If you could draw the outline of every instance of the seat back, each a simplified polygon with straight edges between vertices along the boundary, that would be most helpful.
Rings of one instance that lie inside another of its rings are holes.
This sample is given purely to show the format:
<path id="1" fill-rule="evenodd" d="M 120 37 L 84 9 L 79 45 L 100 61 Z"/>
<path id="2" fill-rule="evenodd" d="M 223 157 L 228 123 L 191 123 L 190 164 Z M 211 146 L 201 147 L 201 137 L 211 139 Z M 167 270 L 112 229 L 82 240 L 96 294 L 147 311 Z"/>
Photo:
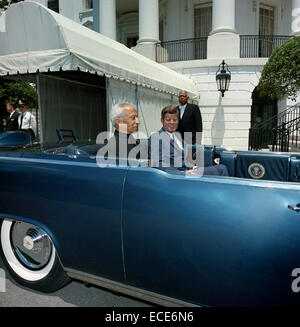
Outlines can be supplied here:
<path id="1" fill-rule="evenodd" d="M 289 180 L 293 182 L 300 182 L 300 156 L 295 156 L 297 157 L 291 157 L 290 164 L 290 173 Z"/>
<path id="2" fill-rule="evenodd" d="M 229 176 L 230 176 L 234 177 L 236 172 L 236 153 L 228 152 L 222 152 L 218 155 L 220 156 L 220 163 L 226 166 L 228 170 Z"/>
<path id="3" fill-rule="evenodd" d="M 290 176 L 289 175 L 289 168 L 290 154 L 283 154 L 252 152 L 238 152 L 236 159 L 236 177 L 248 178 L 269 180 L 284 181 L 288 181 Z"/>
<path id="4" fill-rule="evenodd" d="M 213 148 L 206 148 L 205 146 L 204 151 L 204 165 L 205 167 L 213 165 L 214 156 L 214 152 Z"/>

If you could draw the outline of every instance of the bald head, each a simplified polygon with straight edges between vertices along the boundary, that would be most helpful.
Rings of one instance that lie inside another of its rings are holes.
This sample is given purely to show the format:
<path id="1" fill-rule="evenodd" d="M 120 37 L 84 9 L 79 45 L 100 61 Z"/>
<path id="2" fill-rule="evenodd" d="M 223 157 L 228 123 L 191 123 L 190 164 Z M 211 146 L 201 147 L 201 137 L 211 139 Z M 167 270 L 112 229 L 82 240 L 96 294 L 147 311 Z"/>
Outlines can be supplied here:
<path id="1" fill-rule="evenodd" d="M 179 92 L 179 96 L 178 97 L 180 105 L 182 106 L 186 104 L 189 98 L 187 92 L 188 91 L 182 90 Z"/>

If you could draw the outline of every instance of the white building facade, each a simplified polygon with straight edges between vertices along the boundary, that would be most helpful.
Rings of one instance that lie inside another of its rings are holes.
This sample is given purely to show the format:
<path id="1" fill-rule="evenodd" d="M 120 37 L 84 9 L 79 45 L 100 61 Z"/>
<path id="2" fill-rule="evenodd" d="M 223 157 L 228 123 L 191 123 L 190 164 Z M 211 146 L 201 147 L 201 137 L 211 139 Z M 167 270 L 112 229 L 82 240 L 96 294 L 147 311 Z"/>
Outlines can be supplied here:
<path id="1" fill-rule="evenodd" d="M 249 128 L 258 122 L 263 121 L 293 104 L 290 100 L 273 101 L 259 98 L 255 91 L 263 68 L 273 50 L 294 35 L 300 34 L 300 0 L 137 0 L 35 0 L 57 11 L 63 15 L 126 45 L 136 51 L 192 79 L 197 85 L 199 92 L 199 105 L 202 115 L 204 129 L 203 134 L 203 143 L 210 145 L 223 146 L 234 149 L 248 149 Z M 223 97 L 217 89 L 216 72 L 223 59 L 228 65 L 231 75 L 230 87 Z"/>

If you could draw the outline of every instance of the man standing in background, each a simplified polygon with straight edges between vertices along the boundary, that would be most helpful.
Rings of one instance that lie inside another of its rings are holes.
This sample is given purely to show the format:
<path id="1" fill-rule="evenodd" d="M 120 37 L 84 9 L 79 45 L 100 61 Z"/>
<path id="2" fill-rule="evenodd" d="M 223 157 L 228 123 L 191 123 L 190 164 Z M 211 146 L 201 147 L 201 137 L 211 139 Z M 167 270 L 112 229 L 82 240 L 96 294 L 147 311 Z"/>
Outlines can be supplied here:
<path id="1" fill-rule="evenodd" d="M 33 114 L 28 111 L 28 107 L 26 103 L 24 101 L 20 100 L 18 102 L 18 109 L 19 107 L 21 113 L 18 118 L 19 131 L 20 130 L 25 131 L 31 135 L 32 139 L 35 139 L 37 131 L 37 127 L 36 120 Z"/>
<path id="2" fill-rule="evenodd" d="M 17 131 L 18 129 L 18 118 L 19 114 L 16 110 L 16 104 L 12 102 L 8 103 L 7 103 L 6 107 L 8 114 L 8 116 L 6 122 L 6 131 Z"/>
<path id="3" fill-rule="evenodd" d="M 202 123 L 202 119 L 199 107 L 197 105 L 188 103 L 189 98 L 186 90 L 181 90 L 179 94 L 179 101 L 180 105 L 178 107 L 180 116 L 179 123 L 177 131 L 181 133 L 183 139 L 186 143 L 199 144 L 201 143 Z M 185 136 L 188 136 L 188 138 L 185 139 Z M 185 135 L 183 134 L 189 132 L 189 133 Z"/>

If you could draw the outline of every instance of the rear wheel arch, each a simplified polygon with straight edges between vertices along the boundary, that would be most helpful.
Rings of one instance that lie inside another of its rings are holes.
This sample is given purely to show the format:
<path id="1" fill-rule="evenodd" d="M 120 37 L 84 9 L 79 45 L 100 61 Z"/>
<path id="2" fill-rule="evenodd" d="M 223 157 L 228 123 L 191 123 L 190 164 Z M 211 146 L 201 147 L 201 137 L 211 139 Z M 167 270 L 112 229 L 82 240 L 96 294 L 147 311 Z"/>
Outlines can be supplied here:
<path id="1" fill-rule="evenodd" d="M 0 218 L 0 254 L 4 264 L 15 281 L 27 287 L 35 289 L 44 292 L 52 292 L 57 290 L 65 285 L 69 282 L 69 278 L 65 272 L 61 263 L 54 244 L 49 234 L 41 227 L 34 224 L 22 221 Z"/>

